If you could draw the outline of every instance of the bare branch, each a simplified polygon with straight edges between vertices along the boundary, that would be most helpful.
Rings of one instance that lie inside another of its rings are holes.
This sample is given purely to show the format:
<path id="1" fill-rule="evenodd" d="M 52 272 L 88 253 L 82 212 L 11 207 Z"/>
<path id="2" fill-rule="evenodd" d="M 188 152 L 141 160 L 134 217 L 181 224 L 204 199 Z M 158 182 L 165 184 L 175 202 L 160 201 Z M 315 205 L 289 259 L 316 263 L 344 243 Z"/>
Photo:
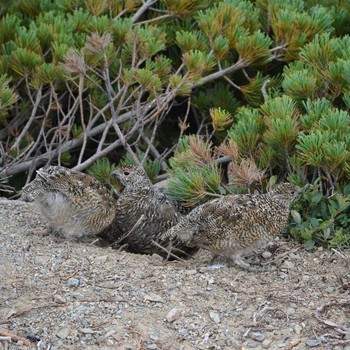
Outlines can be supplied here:
<path id="1" fill-rule="evenodd" d="M 132 18 L 132 22 L 134 25 L 136 21 L 137 22 L 144 12 L 146 12 L 150 6 L 151 7 L 155 2 L 156 4 L 157 0 L 147 0 L 137 11 L 133 16 Z"/>
<path id="2" fill-rule="evenodd" d="M 32 110 L 31 115 L 28 121 L 22 130 L 20 134 L 17 138 L 14 144 L 12 145 L 11 150 L 18 149 L 19 145 L 23 138 L 25 136 L 34 120 L 35 117 L 42 97 L 42 87 L 41 85 L 36 95 L 36 99 Z"/>

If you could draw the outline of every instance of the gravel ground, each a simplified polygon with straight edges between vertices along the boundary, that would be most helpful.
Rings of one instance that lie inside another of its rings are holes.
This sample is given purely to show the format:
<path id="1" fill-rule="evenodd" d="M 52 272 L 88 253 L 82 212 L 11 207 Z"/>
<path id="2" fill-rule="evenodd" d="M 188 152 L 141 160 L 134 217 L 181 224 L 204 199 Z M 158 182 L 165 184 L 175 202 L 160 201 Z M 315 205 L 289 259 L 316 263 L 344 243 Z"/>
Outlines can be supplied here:
<path id="1" fill-rule="evenodd" d="M 210 349 L 328 349 L 350 349 L 350 253 L 319 250 L 307 252 L 292 242 L 281 240 L 253 258 L 266 265 L 266 272 L 253 273 L 239 270 L 235 267 L 210 265 L 210 255 L 202 251 L 194 258 L 186 262 L 166 262 L 161 257 L 132 254 L 101 247 L 71 242 L 55 236 L 43 236 L 36 232 L 46 226 L 31 204 L 13 201 L 0 200 L 0 272 L 1 276 L 0 293 L 0 349 L 22 349 L 31 347 L 41 349 L 158 349 L 169 350 Z M 42 339 L 39 343 L 31 343 L 25 338 L 29 335 Z"/>

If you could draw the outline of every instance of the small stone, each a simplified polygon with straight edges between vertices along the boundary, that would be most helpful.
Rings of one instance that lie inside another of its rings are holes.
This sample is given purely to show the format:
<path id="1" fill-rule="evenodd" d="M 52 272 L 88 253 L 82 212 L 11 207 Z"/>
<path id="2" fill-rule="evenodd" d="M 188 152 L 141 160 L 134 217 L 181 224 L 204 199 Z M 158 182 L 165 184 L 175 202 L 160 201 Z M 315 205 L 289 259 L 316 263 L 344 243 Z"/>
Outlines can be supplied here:
<path id="1" fill-rule="evenodd" d="M 265 339 L 262 343 L 263 348 L 268 349 L 269 349 L 272 341 L 269 339 Z"/>
<path id="2" fill-rule="evenodd" d="M 35 258 L 35 262 L 36 264 L 44 266 L 50 259 L 50 256 L 42 255 L 40 256 L 36 256 Z"/>
<path id="3" fill-rule="evenodd" d="M 263 342 L 265 339 L 265 335 L 263 333 L 259 332 L 254 332 L 250 334 L 250 337 L 255 340 L 259 342 Z"/>
<path id="4" fill-rule="evenodd" d="M 295 333 L 298 335 L 300 335 L 301 332 L 303 328 L 301 325 L 297 324 L 294 326 Z"/>
<path id="5" fill-rule="evenodd" d="M 211 311 L 210 310 L 209 315 L 213 322 L 217 324 L 220 323 L 220 318 L 219 314 L 213 311 Z"/>
<path id="6" fill-rule="evenodd" d="M 100 256 L 94 257 L 94 261 L 96 265 L 97 264 L 101 265 L 106 263 L 108 256 L 109 255 L 102 255 L 104 256 Z"/>
<path id="7" fill-rule="evenodd" d="M 286 312 L 288 316 L 295 314 L 296 311 L 295 310 L 293 307 L 289 307 Z"/>
<path id="8" fill-rule="evenodd" d="M 293 264 L 291 261 L 287 260 L 285 260 L 281 266 L 282 269 L 287 269 L 291 270 L 295 268 L 294 262 Z"/>
<path id="9" fill-rule="evenodd" d="M 83 305 L 79 305 L 75 310 L 75 313 L 79 315 L 79 314 L 84 313 L 87 309 L 87 307 Z"/>
<path id="10" fill-rule="evenodd" d="M 164 303 L 164 301 L 162 297 L 158 295 L 153 293 L 149 293 L 144 296 L 144 301 L 148 301 Z"/>
<path id="11" fill-rule="evenodd" d="M 159 339 L 160 334 L 158 333 L 148 333 L 148 335 L 150 339 L 155 341 Z"/>
<path id="12" fill-rule="evenodd" d="M 109 346 L 113 346 L 114 345 L 114 341 L 112 339 L 108 339 L 106 343 L 108 347 Z"/>
<path id="13" fill-rule="evenodd" d="M 66 299 L 63 297 L 57 294 L 54 297 L 54 302 L 58 304 L 64 304 L 66 303 Z"/>
<path id="14" fill-rule="evenodd" d="M 183 337 L 187 337 L 189 336 L 189 332 L 187 328 L 183 328 L 179 330 L 179 334 Z"/>
<path id="15" fill-rule="evenodd" d="M 151 350 L 155 350 L 158 349 L 157 345 L 155 344 L 149 344 L 149 346 L 148 344 L 146 348 Z"/>
<path id="16" fill-rule="evenodd" d="M 63 327 L 65 328 L 61 328 L 56 334 L 58 338 L 59 337 L 61 339 L 66 339 L 68 337 L 69 333 L 69 331 L 70 331 L 68 327 Z"/>
<path id="17" fill-rule="evenodd" d="M 173 322 L 179 318 L 180 314 L 179 310 L 176 307 L 171 310 L 170 310 L 166 316 L 167 323 L 168 322 Z"/>
<path id="18" fill-rule="evenodd" d="M 94 329 L 88 328 L 83 328 L 79 329 L 80 332 L 84 334 L 92 334 L 97 333 L 99 332 L 92 330 Z"/>
<path id="19" fill-rule="evenodd" d="M 67 281 L 67 285 L 70 287 L 78 287 L 80 284 L 80 280 L 75 278 L 71 278 Z"/>
<path id="20" fill-rule="evenodd" d="M 306 340 L 305 344 L 309 347 L 311 348 L 318 347 L 322 344 L 321 343 L 319 340 L 315 339 L 310 339 Z"/>
<path id="21" fill-rule="evenodd" d="M 209 270 L 213 270 L 218 269 L 225 268 L 225 265 L 218 263 L 210 265 L 206 268 Z"/>
<path id="22" fill-rule="evenodd" d="M 272 255 L 272 253 L 268 251 L 265 251 L 261 254 L 264 259 L 267 259 L 271 257 Z"/>
<path id="23" fill-rule="evenodd" d="M 247 339 L 249 340 L 245 341 L 243 345 L 248 348 L 250 348 L 257 349 L 259 345 L 257 342 L 251 339 Z"/>

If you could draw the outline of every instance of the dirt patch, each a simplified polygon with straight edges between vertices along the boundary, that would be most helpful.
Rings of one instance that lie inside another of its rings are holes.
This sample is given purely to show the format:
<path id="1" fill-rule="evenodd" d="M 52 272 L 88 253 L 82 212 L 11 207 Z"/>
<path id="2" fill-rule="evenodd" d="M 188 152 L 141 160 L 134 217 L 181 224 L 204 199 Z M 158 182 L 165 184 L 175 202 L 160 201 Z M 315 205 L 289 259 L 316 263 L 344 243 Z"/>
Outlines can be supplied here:
<path id="1" fill-rule="evenodd" d="M 349 253 L 319 250 L 309 253 L 292 242 L 280 241 L 276 250 L 271 255 L 269 251 L 262 252 L 261 262 L 266 263 L 267 271 L 258 273 L 242 271 L 237 268 L 210 264 L 210 254 L 201 251 L 195 258 L 185 262 L 167 262 L 157 255 L 151 256 L 133 254 L 101 247 L 71 242 L 55 236 L 42 236 L 31 231 L 43 229 L 45 225 L 31 204 L 1 200 L 0 205 L 0 347 L 12 349 L 27 348 L 23 339 L 16 343 L 1 337 L 8 333 L 24 339 L 28 336 L 40 338 L 42 342 L 30 345 L 42 349 L 147 349 L 181 350 L 196 349 L 350 349 L 350 284 Z"/>

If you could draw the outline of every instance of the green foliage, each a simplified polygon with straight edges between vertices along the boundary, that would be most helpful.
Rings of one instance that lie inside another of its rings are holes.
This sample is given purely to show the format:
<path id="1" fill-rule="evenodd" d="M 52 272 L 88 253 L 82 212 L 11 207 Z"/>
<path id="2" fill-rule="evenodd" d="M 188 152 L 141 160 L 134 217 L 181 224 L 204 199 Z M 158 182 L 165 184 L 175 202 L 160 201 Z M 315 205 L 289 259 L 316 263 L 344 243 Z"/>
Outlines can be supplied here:
<path id="1" fill-rule="evenodd" d="M 182 202 L 184 206 L 188 206 L 190 207 L 204 202 L 209 199 L 212 199 L 215 195 L 224 194 L 225 191 L 221 185 L 221 173 L 219 167 L 213 163 L 202 167 L 176 168 L 169 174 L 168 189 L 168 194 L 171 199 Z"/>
<path id="2" fill-rule="evenodd" d="M 219 107 L 220 108 L 214 108 L 210 109 L 210 114 L 212 121 L 213 128 L 217 131 L 221 131 L 225 130 L 228 126 L 232 124 L 232 117 L 230 113 L 224 110 Z"/>
<path id="3" fill-rule="evenodd" d="M 214 159 L 213 153 L 211 148 L 213 143 L 205 141 L 203 138 L 193 135 L 189 135 L 191 136 L 186 136 L 180 140 L 178 145 L 174 152 L 173 157 L 168 161 L 173 169 L 180 168 L 184 169 L 187 168 L 198 167 L 202 167 L 213 163 Z"/>
<path id="4" fill-rule="evenodd" d="M 239 151 L 243 154 L 252 156 L 255 152 L 258 144 L 261 140 L 263 132 L 265 128 L 263 119 L 258 110 L 256 109 L 250 109 L 245 107 L 238 110 L 235 116 L 237 119 L 237 124 L 230 129 L 228 133 L 228 139 L 234 140 L 238 147 Z"/>
<path id="5" fill-rule="evenodd" d="M 222 83 L 220 82 L 215 84 L 211 87 L 205 90 L 200 90 L 197 95 L 193 96 L 193 104 L 199 111 L 208 115 L 210 108 L 221 108 L 227 111 L 233 115 L 236 110 L 239 106 L 239 102 L 230 88 Z"/>
<path id="6" fill-rule="evenodd" d="M 8 115 L 8 111 L 11 107 L 17 100 L 17 96 L 13 89 L 12 90 L 9 86 L 10 80 L 6 75 L 0 75 L 0 126 L 3 125 L 6 119 L 4 118 Z"/>
<path id="7" fill-rule="evenodd" d="M 291 214 L 291 219 L 287 229 L 290 234 L 302 242 L 306 248 L 310 249 L 317 245 L 322 245 L 326 247 L 349 247 L 350 245 L 350 190 L 350 184 L 344 188 L 343 193 L 337 193 L 331 196 L 326 196 L 319 190 L 319 186 L 315 182 L 314 186 L 306 186 L 299 198 L 294 202 Z"/>
<path id="8" fill-rule="evenodd" d="M 111 187 L 116 189 L 117 191 L 120 190 L 120 184 L 116 181 L 115 177 L 111 176 L 112 172 L 116 169 L 116 166 L 112 163 L 111 163 L 107 157 L 102 157 L 94 162 L 87 170 L 88 174 L 95 178 L 103 184 L 108 185 Z"/>

